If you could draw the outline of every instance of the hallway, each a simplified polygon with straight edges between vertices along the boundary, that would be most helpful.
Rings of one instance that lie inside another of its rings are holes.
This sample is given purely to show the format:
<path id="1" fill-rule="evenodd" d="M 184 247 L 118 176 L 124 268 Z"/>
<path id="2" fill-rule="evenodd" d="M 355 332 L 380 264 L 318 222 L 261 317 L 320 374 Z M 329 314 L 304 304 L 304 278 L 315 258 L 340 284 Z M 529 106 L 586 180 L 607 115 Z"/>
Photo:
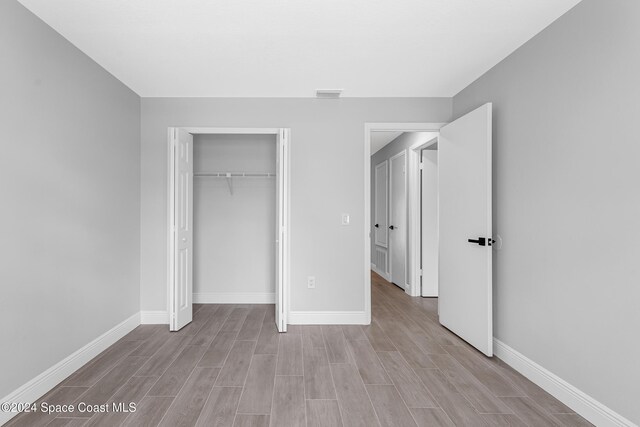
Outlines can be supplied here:
<path id="1" fill-rule="evenodd" d="M 437 323 L 437 300 L 410 297 L 374 273 L 372 279 L 372 300 L 373 322 L 368 326 L 291 326 L 286 334 L 277 334 L 271 305 L 196 305 L 193 323 L 176 333 L 170 333 L 165 325 L 142 325 L 76 372 L 41 400 L 49 404 L 72 404 L 107 405 L 110 411 L 99 413 L 77 411 L 48 414 L 38 411 L 16 417 L 9 426 L 156 426 L 317 426 L 523 426 L 586 426 L 591 424 L 497 359 L 487 359 Z M 113 411 L 112 403 L 136 403 L 136 411 L 131 413 Z"/>

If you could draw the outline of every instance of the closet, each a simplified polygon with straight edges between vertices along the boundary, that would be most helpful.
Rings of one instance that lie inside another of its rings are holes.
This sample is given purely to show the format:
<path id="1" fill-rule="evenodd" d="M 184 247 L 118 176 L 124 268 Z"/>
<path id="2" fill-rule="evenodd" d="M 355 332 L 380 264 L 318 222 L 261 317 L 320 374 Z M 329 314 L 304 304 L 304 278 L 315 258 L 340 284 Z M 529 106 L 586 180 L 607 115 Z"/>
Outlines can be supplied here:
<path id="1" fill-rule="evenodd" d="M 275 304 L 275 321 L 279 332 L 286 332 L 289 307 L 289 195 L 290 181 L 289 140 L 290 130 L 285 128 L 168 128 L 168 143 L 168 290 L 169 330 L 176 331 L 193 321 L 193 303 L 224 304 Z"/>
<path id="2" fill-rule="evenodd" d="M 204 134 L 194 135 L 193 154 L 194 177 L 193 192 L 193 303 L 274 303 L 275 283 L 276 188 L 276 135 L 264 135 Z"/>

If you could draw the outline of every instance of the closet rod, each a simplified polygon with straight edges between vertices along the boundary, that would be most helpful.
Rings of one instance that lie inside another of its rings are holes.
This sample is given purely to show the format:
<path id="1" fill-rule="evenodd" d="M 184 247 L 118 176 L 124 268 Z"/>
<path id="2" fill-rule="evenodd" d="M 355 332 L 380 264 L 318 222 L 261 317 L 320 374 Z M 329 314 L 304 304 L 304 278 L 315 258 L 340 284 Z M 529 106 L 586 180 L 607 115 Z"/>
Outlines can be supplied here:
<path id="1" fill-rule="evenodd" d="M 233 172 L 214 172 L 212 173 L 195 173 L 194 176 L 199 177 L 217 177 L 222 178 L 243 177 L 275 177 L 275 173 L 255 173 Z"/>

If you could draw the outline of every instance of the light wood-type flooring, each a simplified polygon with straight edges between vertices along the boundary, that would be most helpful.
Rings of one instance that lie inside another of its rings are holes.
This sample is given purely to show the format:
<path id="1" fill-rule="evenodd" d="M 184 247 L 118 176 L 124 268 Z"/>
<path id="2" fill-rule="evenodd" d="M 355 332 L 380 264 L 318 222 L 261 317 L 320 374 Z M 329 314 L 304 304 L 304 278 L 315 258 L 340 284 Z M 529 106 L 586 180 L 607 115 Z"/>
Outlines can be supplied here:
<path id="1" fill-rule="evenodd" d="M 409 298 L 403 291 L 373 273 L 372 280 L 372 324 L 367 326 L 290 326 L 287 334 L 280 334 L 275 330 L 273 305 L 195 305 L 194 322 L 178 332 L 170 333 L 165 325 L 141 325 L 72 375 L 41 399 L 49 404 L 90 404 L 135 403 L 136 411 L 132 413 L 112 412 L 105 413 L 21 414 L 10 422 L 10 426 L 188 426 L 287 427 L 342 426 L 346 427 L 401 426 L 586 426 L 591 424 L 496 358 L 486 358 L 440 325 L 437 320 L 437 299 Z"/>

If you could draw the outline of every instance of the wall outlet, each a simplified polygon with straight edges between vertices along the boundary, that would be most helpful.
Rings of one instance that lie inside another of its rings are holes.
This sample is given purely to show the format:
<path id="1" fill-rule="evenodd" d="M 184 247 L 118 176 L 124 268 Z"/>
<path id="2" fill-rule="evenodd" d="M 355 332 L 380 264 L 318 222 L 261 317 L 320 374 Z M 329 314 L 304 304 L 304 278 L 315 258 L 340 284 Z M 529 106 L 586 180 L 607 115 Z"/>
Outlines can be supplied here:
<path id="1" fill-rule="evenodd" d="M 350 215 L 347 213 L 343 213 L 341 216 L 341 223 L 344 227 L 345 226 L 350 224 Z"/>
<path id="2" fill-rule="evenodd" d="M 309 290 L 310 289 L 315 289 L 316 287 L 316 278 L 313 276 L 308 276 L 307 282 Z"/>

